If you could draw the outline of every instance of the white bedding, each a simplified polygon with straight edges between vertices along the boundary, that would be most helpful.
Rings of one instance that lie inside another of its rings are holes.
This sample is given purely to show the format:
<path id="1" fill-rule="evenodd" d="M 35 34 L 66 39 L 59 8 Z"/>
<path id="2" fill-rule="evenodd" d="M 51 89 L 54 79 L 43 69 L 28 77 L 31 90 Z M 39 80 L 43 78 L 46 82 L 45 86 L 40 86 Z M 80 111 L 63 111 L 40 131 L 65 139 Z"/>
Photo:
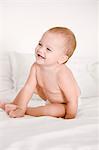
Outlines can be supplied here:
<path id="1" fill-rule="evenodd" d="M 12 118 L 12 119 L 7 116 L 4 111 L 0 110 L 0 150 L 23 150 L 21 149 L 28 150 L 97 150 L 99 149 L 98 145 L 99 139 L 99 119 L 98 117 L 99 113 L 98 109 L 99 105 L 99 97 L 94 97 L 92 98 L 86 98 L 82 99 L 82 103 L 79 107 L 78 112 L 76 119 L 69 120 L 65 120 L 60 118 L 46 117 L 34 117 L 26 116 L 22 118 L 15 118 L 17 119 Z"/>

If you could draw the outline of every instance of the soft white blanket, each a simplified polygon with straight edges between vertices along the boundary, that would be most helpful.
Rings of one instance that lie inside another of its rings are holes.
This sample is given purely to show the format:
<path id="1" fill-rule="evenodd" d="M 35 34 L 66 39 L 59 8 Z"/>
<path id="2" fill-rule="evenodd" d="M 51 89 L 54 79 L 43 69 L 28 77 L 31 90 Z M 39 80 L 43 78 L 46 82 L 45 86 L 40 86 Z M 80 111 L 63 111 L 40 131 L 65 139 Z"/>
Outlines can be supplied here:
<path id="1" fill-rule="evenodd" d="M 4 111 L 0 110 L 0 150 L 23 150 L 21 149 L 28 150 L 98 150 L 99 148 L 98 142 L 99 138 L 99 117 L 98 119 L 99 112 L 98 110 L 99 98 L 91 98 L 89 99 L 82 99 L 82 103 L 79 108 L 77 117 L 74 119 L 69 120 L 65 120 L 60 118 L 46 117 L 35 117 L 25 116 L 24 118 L 20 118 L 12 119 L 7 116 Z"/>

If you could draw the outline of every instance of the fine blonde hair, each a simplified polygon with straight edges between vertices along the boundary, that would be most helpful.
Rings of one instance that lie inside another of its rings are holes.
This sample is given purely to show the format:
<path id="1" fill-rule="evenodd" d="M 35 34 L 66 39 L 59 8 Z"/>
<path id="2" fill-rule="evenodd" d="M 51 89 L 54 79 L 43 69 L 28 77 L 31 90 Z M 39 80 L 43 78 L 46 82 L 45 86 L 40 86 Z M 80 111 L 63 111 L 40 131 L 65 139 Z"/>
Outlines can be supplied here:
<path id="1" fill-rule="evenodd" d="M 63 35 L 63 36 L 66 40 L 66 54 L 68 57 L 68 59 L 72 56 L 76 47 L 76 38 L 73 32 L 69 29 L 65 27 L 55 27 L 51 28 L 47 31 L 54 33 Z"/>

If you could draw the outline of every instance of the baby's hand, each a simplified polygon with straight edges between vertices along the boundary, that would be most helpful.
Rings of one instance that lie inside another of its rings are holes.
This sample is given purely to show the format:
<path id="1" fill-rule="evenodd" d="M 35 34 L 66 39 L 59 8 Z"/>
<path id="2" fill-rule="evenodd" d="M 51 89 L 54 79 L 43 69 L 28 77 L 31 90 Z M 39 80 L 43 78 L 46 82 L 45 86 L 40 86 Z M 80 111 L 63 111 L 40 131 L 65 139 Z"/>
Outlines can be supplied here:
<path id="1" fill-rule="evenodd" d="M 5 104 L 7 103 L 1 102 L 0 103 L 0 108 L 4 110 L 5 108 Z"/>
<path id="2" fill-rule="evenodd" d="M 4 110 L 5 110 L 5 111 L 10 117 L 14 118 L 23 117 L 25 114 L 25 110 L 22 109 L 17 106 L 17 105 L 9 103 L 1 103 L 0 101 L 0 108 Z"/>
<path id="3" fill-rule="evenodd" d="M 18 106 L 14 104 L 8 103 L 0 103 L 0 108 L 4 110 L 5 110 L 5 111 L 10 117 L 14 118 L 23 117 L 25 114 L 25 110 L 22 109 Z"/>
<path id="4" fill-rule="evenodd" d="M 5 110 L 11 118 L 14 118 L 23 117 L 25 113 L 25 111 L 18 106 L 14 104 L 6 104 L 5 106 Z"/>
<path id="5" fill-rule="evenodd" d="M 12 111 L 16 110 L 17 106 L 17 105 L 9 103 L 7 104 L 5 104 L 5 108 L 4 109 L 7 114 L 9 114 L 10 111 Z"/>
<path id="6" fill-rule="evenodd" d="M 25 110 L 22 109 L 18 107 L 16 109 L 9 112 L 9 116 L 12 118 L 15 118 L 24 117 L 25 113 Z"/>

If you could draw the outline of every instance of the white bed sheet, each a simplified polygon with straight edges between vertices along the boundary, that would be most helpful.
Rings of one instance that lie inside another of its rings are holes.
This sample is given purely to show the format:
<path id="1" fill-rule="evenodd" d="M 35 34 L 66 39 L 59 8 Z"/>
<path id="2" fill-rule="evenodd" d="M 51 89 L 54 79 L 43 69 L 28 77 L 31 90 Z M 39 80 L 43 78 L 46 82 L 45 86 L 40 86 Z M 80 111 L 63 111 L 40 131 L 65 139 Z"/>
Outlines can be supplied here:
<path id="1" fill-rule="evenodd" d="M 7 116 L 4 111 L 0 110 L 0 150 L 23 150 L 21 149 L 28 150 L 98 150 L 99 148 L 99 113 L 98 109 L 99 105 L 99 97 L 95 98 L 90 98 L 82 99 L 82 103 L 79 108 L 77 117 L 74 119 L 69 120 L 65 120 L 61 118 L 47 117 L 34 117 L 26 116 L 23 118 L 12 118 L 12 119 Z"/>

